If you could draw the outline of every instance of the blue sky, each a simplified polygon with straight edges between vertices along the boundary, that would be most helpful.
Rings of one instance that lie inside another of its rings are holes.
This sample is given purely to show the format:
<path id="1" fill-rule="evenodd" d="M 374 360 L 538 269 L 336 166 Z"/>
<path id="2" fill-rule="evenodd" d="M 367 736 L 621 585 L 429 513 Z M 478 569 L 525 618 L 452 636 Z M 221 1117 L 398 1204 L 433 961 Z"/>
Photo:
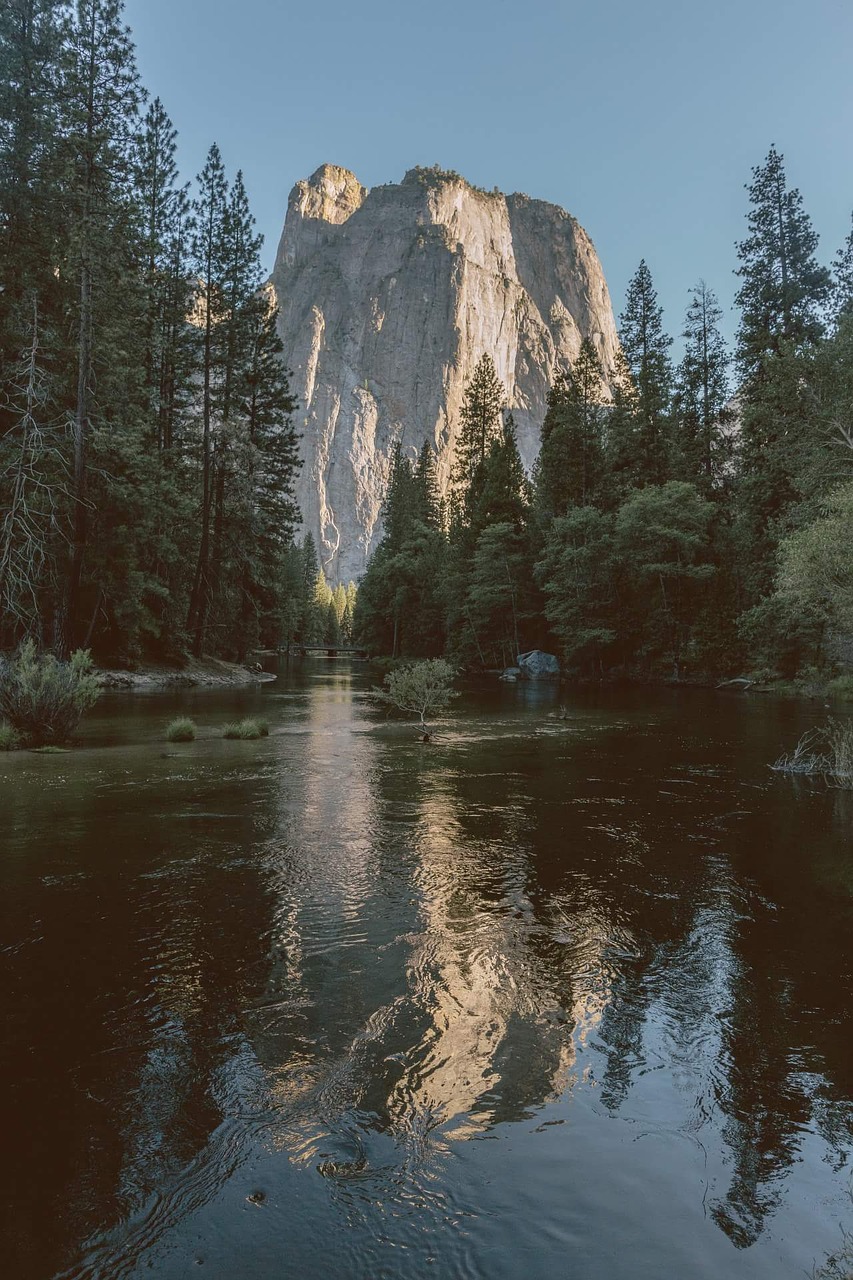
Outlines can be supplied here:
<path id="1" fill-rule="evenodd" d="M 628 280 L 643 256 L 651 266 L 670 333 L 679 333 L 688 287 L 703 276 L 729 308 L 736 288 L 734 241 L 743 234 L 749 168 L 762 160 L 772 142 L 785 154 L 790 182 L 799 187 L 821 237 L 821 256 L 829 262 L 850 228 L 853 189 L 853 0 L 588 0 L 431 0 L 366 0 L 284 3 L 279 0 L 127 0 L 126 17 L 135 34 L 140 70 L 148 91 L 162 98 L 180 133 L 180 163 L 187 178 L 198 172 L 211 141 L 218 141 L 229 169 L 242 168 L 271 267 L 291 186 L 326 161 L 347 166 L 368 186 L 399 179 L 415 163 L 455 169 L 476 184 L 548 199 L 568 209 L 588 229 L 602 260 L 618 314 Z"/>

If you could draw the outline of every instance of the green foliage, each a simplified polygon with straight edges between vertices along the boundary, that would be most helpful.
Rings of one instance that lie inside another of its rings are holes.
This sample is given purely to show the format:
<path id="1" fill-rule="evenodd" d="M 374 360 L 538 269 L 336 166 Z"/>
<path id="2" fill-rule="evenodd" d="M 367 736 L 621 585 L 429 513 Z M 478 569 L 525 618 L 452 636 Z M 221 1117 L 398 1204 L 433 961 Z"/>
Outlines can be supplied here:
<path id="1" fill-rule="evenodd" d="M 416 166 L 405 174 L 404 183 L 416 183 L 428 189 L 435 189 L 449 182 L 462 183 L 473 191 L 483 194 L 488 194 L 484 189 L 468 182 L 462 175 L 453 170 L 444 169 L 436 164 L 431 166 Z"/>
<path id="2" fill-rule="evenodd" d="M 0 722 L 0 751 L 6 752 L 14 750 L 20 745 L 20 739 L 18 733 L 11 725 L 4 722 Z"/>
<path id="3" fill-rule="evenodd" d="M 662 486 L 652 486 L 634 493 L 617 512 L 614 527 L 614 542 L 625 612 L 624 625 L 644 665 L 662 661 L 671 662 L 677 677 L 684 661 L 689 659 L 692 630 L 701 591 L 715 572 L 710 559 L 710 528 L 714 507 L 685 482 L 671 481 Z"/>
<path id="4" fill-rule="evenodd" d="M 835 677 L 828 682 L 827 689 L 827 695 L 838 700 L 849 701 L 853 701 L 853 675 L 848 674 Z"/>
<path id="5" fill-rule="evenodd" d="M 422 451 L 415 471 L 398 446 L 392 456 L 389 483 L 384 509 L 384 533 L 360 585 L 353 613 L 352 633 L 355 640 L 374 653 L 418 656 L 439 653 L 444 645 L 444 622 L 442 593 L 447 551 L 445 534 L 441 526 L 432 458 Z"/>
<path id="6" fill-rule="evenodd" d="M 729 397 L 728 358 L 725 343 L 719 328 L 723 315 L 715 294 L 703 280 L 692 291 L 684 328 L 685 352 L 676 374 L 674 463 L 683 478 L 697 484 L 707 494 L 721 487 L 725 480 L 731 454 L 728 431 L 731 416 L 727 406 Z"/>
<path id="7" fill-rule="evenodd" d="M 625 309 L 620 317 L 619 335 L 634 393 L 628 439 L 620 442 L 623 453 L 629 453 L 619 461 L 629 469 L 635 484 L 660 484 L 670 477 L 672 455 L 670 409 L 673 375 L 669 353 L 673 341 L 663 330 L 662 312 L 647 264 L 643 260 L 628 286 Z"/>
<path id="8" fill-rule="evenodd" d="M 0 658 L 0 712 L 19 737 L 23 745 L 34 746 L 64 743 L 70 738 L 83 715 L 98 700 L 100 689 L 92 669 L 91 657 L 87 651 L 77 650 L 66 663 L 51 654 L 39 654 L 33 641 L 28 639 L 13 658 Z"/>
<path id="9" fill-rule="evenodd" d="M 166 740 L 171 743 L 184 743 L 194 741 L 197 733 L 195 722 L 187 717 L 177 717 L 170 722 L 166 730 Z"/>
<path id="10" fill-rule="evenodd" d="M 737 247 L 740 264 L 737 273 L 742 281 L 736 300 L 741 309 L 737 357 L 743 380 L 752 389 L 762 381 L 766 357 L 782 352 L 783 347 L 817 340 L 823 332 L 821 311 L 829 296 L 831 284 L 829 272 L 815 259 L 818 238 L 804 209 L 800 191 L 788 187 L 783 156 L 772 146 L 764 164 L 754 167 L 749 191 L 748 235 Z"/>
<path id="11" fill-rule="evenodd" d="M 223 738 L 231 740 L 256 740 L 269 735 L 269 727 L 267 723 L 253 718 L 245 718 L 239 722 L 233 722 L 226 725 L 223 730 Z"/>
<path id="12" fill-rule="evenodd" d="M 471 508 L 476 505 L 482 485 L 482 474 L 491 444 L 499 437 L 506 396 L 505 390 L 498 378 L 493 361 L 488 354 L 483 354 L 465 391 L 456 442 L 454 470 L 455 499 L 463 519 L 469 519 Z"/>
<path id="13" fill-rule="evenodd" d="M 188 646 L 240 658 L 252 644 L 278 645 L 293 622 L 288 559 L 297 518 L 293 485 L 299 462 L 291 399 L 273 307 L 261 286 L 260 247 L 240 173 L 230 182 L 217 148 L 212 146 L 193 198 L 176 171 L 176 132 L 160 100 L 146 105 L 120 0 L 84 0 L 67 6 L 52 0 L 17 0 L 0 11 L 0 414 L 0 647 L 12 648 L 29 634 L 65 655 L 82 642 L 101 656 L 179 658 Z"/>
<path id="14" fill-rule="evenodd" d="M 590 507 L 575 507 L 553 522 L 546 540 L 543 555 L 536 570 L 545 598 L 545 615 L 552 628 L 568 666 L 596 676 L 603 671 L 605 658 L 616 638 L 618 617 L 616 596 L 613 536 L 613 517 Z"/>
<path id="15" fill-rule="evenodd" d="M 777 577 L 777 595 L 787 609 L 795 615 L 807 614 L 817 622 L 827 624 L 836 631 L 853 634 L 853 556 L 851 552 L 851 530 L 853 526 L 853 482 L 833 490 L 824 502 L 820 517 L 782 540 L 779 550 L 779 567 Z"/>
<path id="16" fill-rule="evenodd" d="M 816 407 L 814 347 L 824 333 L 823 314 L 832 288 L 829 272 L 816 261 L 817 238 L 798 191 L 788 187 L 782 156 L 772 147 L 764 165 L 755 167 L 749 190 L 748 237 L 738 245 L 740 288 L 736 298 L 741 310 L 737 350 L 741 405 L 739 475 L 737 511 L 741 543 L 749 547 L 748 567 L 743 576 L 748 603 L 755 604 L 772 589 L 776 544 L 798 495 L 798 476 Z"/>
<path id="17" fill-rule="evenodd" d="M 549 394 L 548 406 L 541 433 L 541 445 L 535 473 L 536 505 L 541 520 L 563 516 L 570 505 L 585 506 L 595 501 L 603 476 L 604 455 L 603 440 L 604 417 L 601 368 L 593 345 L 588 338 L 583 341 L 578 358 L 568 375 L 558 375 Z"/>
<path id="18" fill-rule="evenodd" d="M 486 524 L 478 538 L 471 563 L 467 589 L 466 612 L 479 652 L 480 662 L 485 666 L 514 666 L 518 653 L 523 651 L 522 636 L 526 634 L 526 625 L 535 614 L 539 602 L 533 587 L 529 543 L 524 531 L 510 521 Z"/>
<path id="19" fill-rule="evenodd" d="M 427 720 L 446 708 L 457 695 L 453 687 L 455 670 L 445 659 L 435 658 L 398 667 L 387 674 L 384 681 L 387 690 L 374 690 L 375 697 L 404 713 L 417 716 L 426 730 Z"/>

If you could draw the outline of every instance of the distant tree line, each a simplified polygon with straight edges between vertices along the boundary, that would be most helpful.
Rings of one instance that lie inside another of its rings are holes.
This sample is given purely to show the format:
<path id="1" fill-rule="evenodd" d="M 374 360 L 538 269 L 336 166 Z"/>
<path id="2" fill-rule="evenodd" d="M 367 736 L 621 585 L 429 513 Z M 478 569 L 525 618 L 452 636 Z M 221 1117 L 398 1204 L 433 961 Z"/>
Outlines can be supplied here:
<path id="1" fill-rule="evenodd" d="M 722 313 L 713 291 L 703 280 L 691 291 L 683 327 L 684 355 L 676 367 L 649 268 L 643 260 L 629 286 L 619 326 L 621 349 L 615 369 L 602 369 L 595 346 L 586 338 L 572 366 L 559 373 L 550 391 L 538 460 L 529 480 L 520 461 L 514 426 L 492 358 L 485 353 L 465 391 L 449 502 L 439 501 L 433 450 L 427 445 L 415 461 L 396 451 L 391 465 L 383 535 L 361 585 L 355 616 L 356 636 L 376 652 L 407 656 L 449 655 L 468 665 L 507 666 L 521 649 L 555 648 L 571 671 L 594 678 L 609 673 L 688 676 L 742 669 L 791 676 L 807 667 L 832 668 L 840 637 L 853 634 L 853 230 L 829 270 L 817 260 L 817 236 L 775 148 L 751 176 L 746 238 L 737 246 L 740 320 L 735 351 L 729 354 L 720 329 Z"/>
<path id="2" fill-rule="evenodd" d="M 283 585 L 286 602 L 282 617 L 282 643 L 296 640 L 307 645 L 325 644 L 332 645 L 350 644 L 353 639 L 353 623 L 358 591 L 355 582 L 351 581 L 346 587 L 341 583 L 331 587 L 319 562 L 313 537 L 308 532 L 301 545 L 292 545 L 286 553 Z"/>
<path id="3" fill-rule="evenodd" d="M 254 645 L 278 644 L 305 613 L 304 599 L 292 597 L 298 444 L 273 301 L 261 285 L 260 246 L 241 173 L 229 179 L 215 144 L 193 186 L 181 182 L 175 163 L 176 133 L 160 100 L 149 101 L 139 81 L 130 33 L 123 23 L 121 0 L 3 0 L 0 20 L 0 651 L 29 636 L 63 654 L 81 646 L 111 657 L 211 652 L 240 659 Z"/>

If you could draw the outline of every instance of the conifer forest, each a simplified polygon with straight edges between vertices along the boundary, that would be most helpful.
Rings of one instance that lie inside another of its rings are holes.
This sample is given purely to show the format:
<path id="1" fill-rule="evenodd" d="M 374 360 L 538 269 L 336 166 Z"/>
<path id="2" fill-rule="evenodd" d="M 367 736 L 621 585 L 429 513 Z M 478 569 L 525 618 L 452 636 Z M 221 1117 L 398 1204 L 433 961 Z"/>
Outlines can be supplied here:
<path id="1" fill-rule="evenodd" d="M 192 182 L 177 173 L 175 127 L 163 103 L 144 92 L 120 0 L 13 0 L 0 18 L 0 649 L 13 650 L 26 636 L 62 656 L 82 647 L 104 662 L 208 654 L 243 660 L 254 649 L 354 637 L 373 653 L 397 657 L 447 655 L 465 669 L 505 667 L 521 649 L 553 650 L 578 677 L 704 678 L 749 671 L 768 677 L 837 671 L 848 659 L 853 620 L 853 573 L 848 534 L 853 498 L 853 234 L 828 259 L 821 254 L 806 206 L 775 146 L 756 165 L 747 186 L 743 237 L 736 247 L 738 329 L 730 351 L 713 285 L 699 278 L 673 343 L 645 260 L 631 280 L 620 319 L 618 367 L 602 370 L 590 341 L 552 386 L 533 475 L 520 464 L 511 409 L 487 351 L 465 393 L 450 489 L 441 497 L 431 445 L 415 457 L 394 454 L 378 546 L 361 585 L 326 582 L 312 536 L 302 537 L 294 487 L 300 463 L 294 401 L 243 176 L 227 167 L 215 142 Z"/>

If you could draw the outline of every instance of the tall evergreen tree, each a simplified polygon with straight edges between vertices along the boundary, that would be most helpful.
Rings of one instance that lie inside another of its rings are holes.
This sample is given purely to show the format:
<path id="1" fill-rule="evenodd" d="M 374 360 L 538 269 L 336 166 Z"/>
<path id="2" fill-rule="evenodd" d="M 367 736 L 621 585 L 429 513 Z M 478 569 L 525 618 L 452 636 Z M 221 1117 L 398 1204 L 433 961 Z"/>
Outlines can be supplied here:
<path id="1" fill-rule="evenodd" d="M 424 441 L 413 475 L 415 486 L 416 499 L 421 517 L 424 523 L 437 529 L 441 523 L 441 504 L 434 451 L 429 442 Z"/>
<path id="2" fill-rule="evenodd" d="M 189 259 L 191 224 L 187 187 L 179 185 L 175 156 L 177 134 L 159 98 L 148 106 L 137 147 L 136 188 L 142 221 L 146 307 L 146 343 L 145 360 L 146 390 L 150 417 L 159 451 L 169 452 L 191 403 L 192 378 L 196 363 L 197 333 L 188 322 L 194 288 Z"/>
<path id="3" fill-rule="evenodd" d="M 677 371 L 675 405 L 678 428 L 676 446 L 683 478 L 696 483 L 707 493 L 721 480 L 727 459 L 726 440 L 728 387 L 728 358 L 724 339 L 720 330 L 722 312 L 715 294 L 703 280 L 692 290 L 683 333 L 685 344 L 684 355 Z"/>
<path id="4" fill-rule="evenodd" d="M 218 340 L 220 327 L 226 307 L 227 238 L 226 228 L 228 188 L 219 147 L 213 143 L 198 181 L 198 192 L 194 205 L 195 225 L 192 249 L 199 287 L 196 305 L 202 336 L 201 387 L 201 465 L 202 481 L 199 525 L 200 531 L 195 576 L 189 604 L 187 627 L 192 633 L 194 653 L 200 654 L 203 645 L 211 592 L 210 562 L 214 488 L 214 412 L 218 388 L 216 379 L 222 363 Z"/>
<path id="5" fill-rule="evenodd" d="M 823 311 L 830 294 L 830 275 L 815 258 L 818 240 L 797 189 L 788 189 L 782 156 L 772 147 L 765 163 L 753 170 L 748 218 L 749 236 L 738 245 L 740 288 L 736 297 L 741 310 L 737 350 L 741 407 L 740 439 L 739 522 L 747 600 L 754 602 L 772 586 L 775 563 L 775 546 L 798 491 L 795 478 L 814 408 L 811 372 L 811 350 L 823 332 Z"/>
<path id="6" fill-rule="evenodd" d="M 603 414 L 602 373 L 594 346 L 588 338 L 583 341 L 578 357 L 568 375 L 558 375 L 549 393 L 548 406 L 541 434 L 541 445 L 535 476 L 537 507 L 541 518 L 547 519 L 564 514 L 570 504 L 586 505 L 594 501 L 603 466 Z"/>
<path id="7" fill-rule="evenodd" d="M 766 375 L 765 363 L 771 357 L 819 338 L 823 331 L 822 311 L 829 297 L 831 284 L 829 272 L 816 261 L 818 237 L 804 208 L 799 190 L 788 187 L 783 156 L 772 146 L 764 164 L 753 168 L 752 182 L 746 186 L 749 194 L 748 235 L 737 247 L 741 284 L 735 299 L 742 312 L 738 333 L 737 360 L 742 382 L 749 391 Z"/>
<path id="8" fill-rule="evenodd" d="M 625 309 L 620 317 L 619 332 L 622 347 L 635 391 L 634 417 L 631 447 L 634 482 L 639 485 L 664 483 L 670 469 L 670 404 L 673 376 L 669 352 L 672 340 L 663 329 L 663 316 L 647 263 L 642 260 L 627 289 Z"/>
<path id="9" fill-rule="evenodd" d="M 277 309 L 263 292 L 249 302 L 249 358 L 240 375 L 240 416 L 245 428 L 245 467 L 243 471 L 243 524 L 250 537 L 238 539 L 238 555 L 240 566 L 241 624 L 238 648 L 244 652 L 250 642 L 249 625 L 253 615 L 267 643 L 277 645 L 281 642 L 275 634 L 275 620 L 281 608 L 281 572 L 285 550 L 291 545 L 299 516 L 294 487 L 301 462 L 294 418 L 296 402 L 291 393 L 283 359 L 283 347 L 277 331 Z"/>
<path id="10" fill-rule="evenodd" d="M 7 0 L 0 8 L 0 279 L 3 289 L 0 317 L 0 378 L 4 364 L 15 365 L 27 342 L 34 306 L 38 309 L 42 331 L 52 317 L 51 303 L 58 293 L 56 247 L 62 225 L 62 206 L 57 168 L 57 146 L 59 135 L 59 97 L 57 91 L 57 69 L 60 57 L 64 6 L 59 0 Z M 0 422 L 2 426 L 2 400 L 0 396 Z"/>
<path id="11" fill-rule="evenodd" d="M 506 396 L 504 387 L 498 378 L 492 358 L 485 353 L 479 361 L 465 390 L 456 442 L 453 479 L 457 496 L 466 495 L 468 500 L 475 499 L 480 471 L 485 463 L 490 445 L 500 432 Z"/>
<path id="12" fill-rule="evenodd" d="M 66 652 L 73 642 L 84 641 L 78 616 L 84 560 L 89 540 L 89 454 L 94 406 L 95 367 L 106 367 L 115 350 L 109 350 L 109 332 L 119 292 L 118 279 L 125 264 L 129 238 L 136 232 L 130 196 L 133 172 L 133 150 L 141 93 L 130 34 L 122 20 L 123 6 L 119 0 L 79 0 L 65 32 L 61 90 L 65 157 L 69 166 L 68 211 L 70 222 L 70 269 L 77 286 L 74 319 L 77 334 L 76 399 L 73 420 L 73 534 L 60 646 Z"/>

